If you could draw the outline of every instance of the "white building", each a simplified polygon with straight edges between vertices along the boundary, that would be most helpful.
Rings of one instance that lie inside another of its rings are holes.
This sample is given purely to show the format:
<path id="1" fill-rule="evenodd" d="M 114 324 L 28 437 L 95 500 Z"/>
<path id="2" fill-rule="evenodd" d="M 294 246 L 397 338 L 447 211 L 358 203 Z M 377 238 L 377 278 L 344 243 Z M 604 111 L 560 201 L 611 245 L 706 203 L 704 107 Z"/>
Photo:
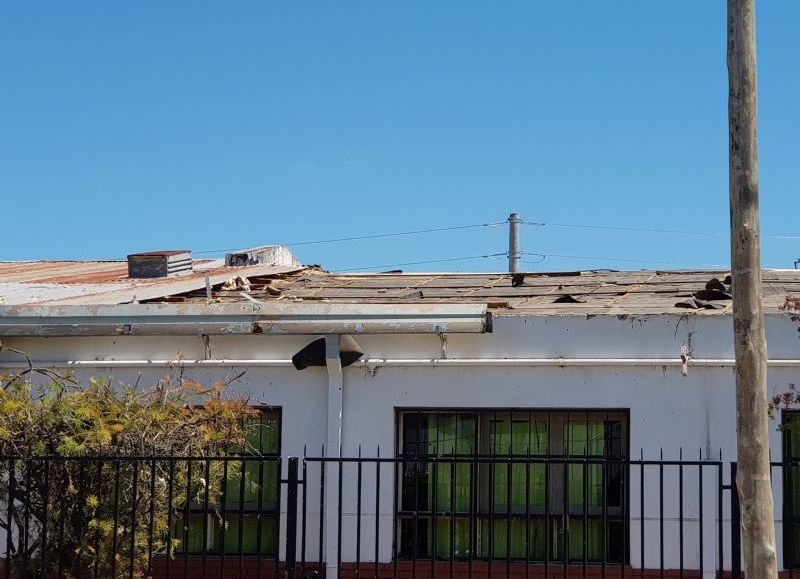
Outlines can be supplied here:
<path id="1" fill-rule="evenodd" d="M 564 544 L 570 554 L 570 573 L 582 574 L 583 565 L 611 569 L 686 569 L 709 577 L 731 566 L 730 463 L 736 456 L 733 344 L 729 282 L 724 271 L 575 272 L 515 274 L 334 274 L 297 265 L 288 253 L 250 258 L 251 265 L 227 266 L 217 262 L 194 262 L 193 270 L 151 280 L 128 279 L 125 263 L 60 262 L 0 263 L 0 341 L 30 354 L 35 364 L 75 370 L 79 376 L 112 375 L 116 380 L 153 382 L 179 365 L 190 378 L 209 383 L 248 369 L 232 388 L 266 409 L 280 427 L 274 450 L 279 456 L 338 457 L 405 457 L 425 463 L 424 469 L 384 462 L 344 463 L 339 516 L 338 463 L 328 462 L 323 517 L 320 521 L 320 462 L 306 463 L 306 513 L 300 539 L 307 561 L 317 561 L 321 526 L 328 577 L 335 576 L 338 561 L 371 565 L 376 555 L 385 568 L 447 575 L 451 563 L 457 576 L 487 568 L 490 558 L 502 565 L 564 565 Z M 787 295 L 798 295 L 800 271 L 764 271 L 770 390 L 780 393 L 797 380 L 799 325 L 780 309 Z M 800 511 L 793 513 L 791 468 L 776 467 L 774 479 L 779 562 L 784 569 L 800 562 L 788 545 L 800 543 Z M 771 438 L 773 461 L 792 460 L 790 434 L 778 431 L 777 421 Z M 308 358 L 319 365 L 296 370 L 291 357 L 322 336 L 326 347 Z M 364 355 L 344 368 L 338 351 L 341 337 L 351 336 Z M 0 374 L 20 367 L 19 358 L 0 352 Z M 279 550 L 285 559 L 286 534 L 279 533 Z M 462 463 L 452 468 L 447 456 L 456 453 Z M 286 493 L 280 529 L 285 529 Z M 430 565 L 432 551 L 442 560 Z"/>

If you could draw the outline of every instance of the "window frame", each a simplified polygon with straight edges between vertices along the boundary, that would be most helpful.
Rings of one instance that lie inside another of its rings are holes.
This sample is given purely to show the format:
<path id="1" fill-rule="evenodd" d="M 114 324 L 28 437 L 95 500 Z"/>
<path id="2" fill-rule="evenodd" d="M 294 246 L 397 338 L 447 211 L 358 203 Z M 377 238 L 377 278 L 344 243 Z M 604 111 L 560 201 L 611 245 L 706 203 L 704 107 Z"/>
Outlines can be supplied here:
<path id="1" fill-rule="evenodd" d="M 616 415 L 623 424 L 623 434 L 621 462 L 622 466 L 621 501 L 618 514 L 610 518 L 607 505 L 602 506 L 603 515 L 587 512 L 585 516 L 570 515 L 568 505 L 566 518 L 584 524 L 584 516 L 589 520 L 598 519 L 608 521 L 606 529 L 615 523 L 619 525 L 622 538 L 621 564 L 630 564 L 629 532 L 630 518 L 630 463 L 631 457 L 630 408 L 552 407 L 413 407 L 395 407 L 395 456 L 402 458 L 412 456 L 403 452 L 405 443 L 403 439 L 403 417 L 409 415 L 426 416 L 438 416 L 452 414 L 471 414 L 475 416 L 475 448 L 473 453 L 466 455 L 456 453 L 449 456 L 477 459 L 491 457 L 492 453 L 487 454 L 480 452 L 484 436 L 481 431 L 485 429 L 482 423 L 497 420 L 495 415 L 506 414 L 512 422 L 514 414 L 526 414 L 530 422 L 537 414 L 547 418 L 547 453 L 539 456 L 550 458 L 562 458 L 570 456 L 568 450 L 562 446 L 558 453 L 551 452 L 551 420 L 556 414 L 561 424 L 567 425 L 571 414 L 606 416 L 606 422 L 609 416 Z M 455 510 L 450 513 L 451 521 L 454 511 L 456 519 L 468 517 L 470 533 L 470 545 L 475 553 L 469 553 L 466 557 L 453 555 L 453 547 L 448 546 L 450 559 L 489 560 L 503 560 L 509 557 L 508 552 L 501 556 L 496 555 L 496 545 L 490 545 L 488 554 L 480 545 L 480 521 L 489 520 L 492 527 L 498 522 L 517 519 L 532 521 L 540 521 L 547 534 L 550 550 L 563 550 L 562 546 L 554 544 L 553 540 L 560 535 L 558 529 L 563 527 L 564 513 L 553 513 L 551 497 L 545 496 L 547 507 L 528 508 L 528 515 L 503 512 L 504 507 L 498 511 L 492 508 L 486 513 L 481 508 L 484 471 L 495 473 L 493 468 L 479 468 L 469 485 L 473 494 L 469 514 Z M 406 560 L 412 558 L 403 553 L 403 520 L 408 519 L 408 511 L 403 509 L 403 475 L 406 462 L 399 464 L 395 476 L 394 532 L 397 549 L 394 555 L 397 560 Z M 433 519 L 441 516 L 416 514 L 417 526 L 422 522 L 428 525 L 428 536 L 424 541 L 429 543 L 428 554 L 422 557 L 417 554 L 418 547 L 414 549 L 413 559 L 443 560 L 436 552 L 435 537 L 429 536 L 436 533 Z M 554 555 L 545 553 L 544 558 L 552 562 L 564 562 L 563 554 Z M 538 558 L 531 558 L 530 553 L 524 558 L 511 556 L 512 560 L 539 563 Z M 552 490 L 551 481 L 555 473 L 548 471 L 545 493 Z M 452 545 L 454 531 L 450 529 L 450 545 Z M 565 481 L 567 476 L 565 468 L 560 478 Z M 588 559 L 587 564 L 596 565 L 601 564 Z M 528 521 L 525 533 L 530 532 L 531 526 Z M 571 564 L 579 560 L 568 556 Z M 513 547 L 508 544 L 505 548 L 509 552 Z M 620 564 L 619 560 L 605 564 Z M 416 440 L 415 444 L 420 445 L 423 441 Z M 415 532 L 415 544 L 419 543 Z M 557 463 L 550 463 L 550 469 Z M 437 453 L 444 456 L 449 453 Z"/>

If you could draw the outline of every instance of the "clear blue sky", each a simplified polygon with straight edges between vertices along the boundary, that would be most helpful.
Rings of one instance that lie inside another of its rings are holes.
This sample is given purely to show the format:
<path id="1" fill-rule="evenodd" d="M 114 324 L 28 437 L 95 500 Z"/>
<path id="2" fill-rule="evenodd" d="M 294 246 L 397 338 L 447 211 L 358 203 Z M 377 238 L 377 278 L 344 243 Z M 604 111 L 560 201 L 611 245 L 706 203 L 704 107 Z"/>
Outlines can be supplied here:
<path id="1" fill-rule="evenodd" d="M 115 258 L 140 250 L 187 248 L 198 251 L 504 220 L 513 209 L 530 221 L 718 232 L 715 237 L 532 226 L 523 229 L 523 250 L 549 256 L 530 270 L 709 266 L 728 264 L 726 15 L 724 1 L 457 1 L 341 2 L 8 2 L 0 15 L 0 188 L 2 219 L 0 259 Z M 800 235 L 795 209 L 798 196 L 800 1 L 759 1 L 762 234 Z M 303 261 L 337 269 L 496 253 L 507 248 L 505 228 L 481 228 L 456 232 L 294 248 Z M 789 268 L 800 255 L 800 239 L 764 238 L 764 264 Z M 505 269 L 505 262 L 481 259 L 404 269 L 480 271 Z M 551 254 L 613 259 L 557 258 Z"/>

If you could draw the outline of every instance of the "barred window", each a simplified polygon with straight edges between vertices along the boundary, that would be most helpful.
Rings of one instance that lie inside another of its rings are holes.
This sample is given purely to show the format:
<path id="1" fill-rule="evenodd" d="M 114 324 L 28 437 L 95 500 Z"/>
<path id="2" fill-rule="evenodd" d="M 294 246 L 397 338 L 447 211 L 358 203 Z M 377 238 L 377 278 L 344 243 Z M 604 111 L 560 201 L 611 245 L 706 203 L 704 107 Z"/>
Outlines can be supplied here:
<path id="1" fill-rule="evenodd" d="M 582 561 L 620 563 L 624 561 L 625 501 L 627 486 L 627 413 L 598 411 L 446 411 L 412 410 L 398 413 L 398 454 L 403 460 L 398 509 L 399 554 L 400 558 L 511 559 L 535 561 Z"/>

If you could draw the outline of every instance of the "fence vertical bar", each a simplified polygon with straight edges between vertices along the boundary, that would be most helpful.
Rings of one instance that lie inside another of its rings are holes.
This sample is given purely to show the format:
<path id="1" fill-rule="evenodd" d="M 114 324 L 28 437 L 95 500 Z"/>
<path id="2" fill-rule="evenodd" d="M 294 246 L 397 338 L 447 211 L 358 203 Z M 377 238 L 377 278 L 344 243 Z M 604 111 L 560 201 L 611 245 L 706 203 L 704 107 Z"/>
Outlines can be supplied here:
<path id="1" fill-rule="evenodd" d="M 683 485 L 683 475 L 682 448 L 680 451 L 679 457 L 681 461 L 678 467 L 678 480 L 679 520 L 679 571 L 680 579 L 684 579 L 684 508 Z"/>
<path id="2" fill-rule="evenodd" d="M 511 559 L 512 537 L 511 529 L 512 523 L 512 510 L 511 506 L 512 500 L 513 459 L 510 454 L 512 449 L 512 445 L 511 441 L 513 435 L 509 434 L 509 455 L 507 467 L 506 512 L 507 510 L 506 535 L 506 579 L 510 579 L 511 565 Z M 508 420 L 511 426 L 514 423 L 510 420 Z M 510 434 L 512 432 L 511 427 L 510 425 Z"/>
<path id="3" fill-rule="evenodd" d="M 78 504 L 76 507 L 78 519 L 77 534 L 80 536 L 82 532 L 82 526 L 80 523 L 84 501 L 84 491 L 86 483 L 85 479 L 86 473 L 85 463 L 82 460 L 79 467 L 78 482 Z M 58 553 L 57 576 L 61 578 L 62 568 L 62 561 L 64 550 L 63 544 L 64 540 L 66 517 L 67 511 L 62 503 L 59 523 L 58 544 Z M 82 573 L 82 565 L 79 557 L 78 560 L 76 574 L 76 579 L 81 579 Z M 62 475 L 62 480 L 66 479 L 67 471 L 67 465 L 66 461 L 61 461 Z"/>
<path id="4" fill-rule="evenodd" d="M 698 502 L 699 508 L 699 566 L 701 572 L 704 567 L 704 523 L 703 494 L 704 496 L 703 487 L 703 477 L 704 471 L 702 463 L 699 463 L 698 468 L 699 474 L 698 478 L 699 490 Z"/>
<path id="5" fill-rule="evenodd" d="M 150 495 L 149 520 L 148 531 L 148 542 L 147 573 L 152 575 L 152 561 L 153 549 L 154 529 L 155 509 L 156 477 L 156 472 L 157 464 L 155 456 L 151 462 L 151 474 L 149 491 Z"/>
<path id="6" fill-rule="evenodd" d="M 173 499 L 174 489 L 174 477 L 175 465 L 174 461 L 171 457 L 168 461 L 168 512 L 167 514 L 168 522 L 166 568 L 166 578 L 170 579 L 171 575 L 171 562 L 173 555 L 173 542 L 172 538 L 174 531 L 173 527 L 174 509 Z"/>
<path id="7" fill-rule="evenodd" d="M 531 418 L 529 411 L 528 416 L 528 435 L 526 449 L 525 478 L 525 531 L 526 535 L 525 540 L 525 579 L 529 579 L 530 565 L 530 539 L 531 535 L 530 530 L 530 483 L 531 461 L 530 449 L 531 429 Z"/>
<path id="8" fill-rule="evenodd" d="M 133 579 L 135 574 L 135 562 L 136 540 L 137 507 L 138 499 L 138 461 L 134 460 L 132 464 L 133 471 L 132 476 L 132 495 L 131 518 L 131 531 L 129 557 L 129 577 Z"/>
<path id="9" fill-rule="evenodd" d="M 184 525 L 183 532 L 183 542 L 182 546 L 183 552 L 183 575 L 184 579 L 188 579 L 189 567 L 189 543 L 191 490 L 192 482 L 192 461 L 187 459 L 187 471 L 186 492 L 184 498 L 183 521 Z"/>
<path id="10" fill-rule="evenodd" d="M 436 573 L 436 568 L 435 564 L 436 560 L 438 539 L 437 531 L 438 507 L 437 503 L 438 493 L 438 457 L 434 455 L 432 467 L 433 477 L 432 493 L 431 520 L 431 578 L 435 579 Z M 438 444 L 437 449 L 438 452 Z"/>
<path id="11" fill-rule="evenodd" d="M 119 498 L 120 474 L 121 467 L 120 458 L 114 459 L 114 477 L 113 520 L 111 560 L 111 576 L 116 578 L 117 555 L 119 531 L 119 507 L 120 509 Z"/>
<path id="12" fill-rule="evenodd" d="M 403 483 L 400 479 L 401 467 L 404 467 L 404 462 L 398 461 L 394 463 L 393 474 L 394 479 L 393 484 L 393 493 L 392 546 L 393 572 L 392 575 L 393 579 L 397 579 L 398 571 L 398 558 L 397 539 L 399 530 L 397 527 L 399 503 L 399 486 Z"/>
<path id="13" fill-rule="evenodd" d="M 380 469 L 381 465 L 380 458 L 380 448 L 379 445 L 377 450 L 376 473 L 376 484 L 375 519 L 375 542 L 374 565 L 374 578 L 378 579 L 379 554 L 380 544 Z"/>
<path id="14" fill-rule="evenodd" d="M 478 542 L 477 539 L 477 525 L 475 519 L 475 503 L 477 499 L 476 484 L 477 486 L 477 473 L 479 468 L 475 454 L 473 455 L 469 464 L 470 468 L 469 489 L 469 544 L 468 567 L 468 579 L 472 579 L 473 575 L 473 563 Z"/>
<path id="15" fill-rule="evenodd" d="M 453 579 L 454 565 L 456 546 L 456 520 L 455 516 L 456 504 L 456 492 L 455 475 L 459 465 L 455 460 L 449 467 L 450 471 L 450 541 L 449 574 L 449 579 Z M 453 455 L 455 457 L 456 453 L 454 448 Z"/>
<path id="16" fill-rule="evenodd" d="M 77 504 L 78 520 L 77 528 L 75 531 L 79 537 L 83 531 L 82 517 L 85 498 L 84 493 L 86 489 L 86 463 L 81 461 L 78 471 L 78 506 Z M 61 577 L 61 555 L 64 551 L 64 529 L 67 512 L 62 503 L 61 508 L 61 517 L 59 517 L 58 534 L 58 576 Z M 67 476 L 67 461 L 61 461 L 61 480 L 65 480 Z M 78 560 L 78 567 L 75 574 L 76 579 L 81 579 L 83 566 Z"/>
<path id="17" fill-rule="evenodd" d="M 551 520 L 550 506 L 551 502 L 550 491 L 551 484 L 550 477 L 550 466 L 549 421 L 548 424 L 548 440 L 546 460 L 544 464 L 545 468 L 545 478 L 544 507 L 544 532 L 545 538 L 544 569 L 544 574 L 545 578 L 549 577 L 550 550 L 551 548 L 551 535 L 553 527 Z"/>
<path id="18" fill-rule="evenodd" d="M 30 513 L 31 515 L 30 498 L 31 494 L 30 489 L 32 482 L 32 476 L 31 472 L 32 464 L 32 459 L 23 459 L 24 470 L 25 474 L 25 485 L 24 494 L 25 498 L 24 507 L 24 533 L 22 541 L 22 556 L 23 574 L 27 575 L 29 571 L 29 546 L 30 524 Z"/>
<path id="19" fill-rule="evenodd" d="M 663 447 L 660 452 L 659 473 L 659 543 L 659 556 L 660 578 L 664 579 L 664 477 L 663 454 Z"/>
<path id="20" fill-rule="evenodd" d="M 224 577 L 224 573 L 226 552 L 226 538 L 228 526 L 227 521 L 228 484 L 229 470 L 229 464 L 228 460 L 223 460 L 223 472 L 221 484 L 222 484 L 220 503 L 221 509 L 220 536 L 220 546 L 219 577 Z M 187 497 L 187 505 L 188 503 L 188 495 Z M 187 554 L 188 548 L 185 552 Z M 186 568 L 188 570 L 188 563 Z"/>
<path id="21" fill-rule="evenodd" d="M 645 477 L 645 464 L 643 458 L 643 453 L 640 449 L 640 534 L 640 578 L 644 579 L 645 559 Z"/>
<path id="22" fill-rule="evenodd" d="M 319 531 L 318 536 L 318 562 L 321 568 L 321 570 L 325 568 L 326 561 L 324 561 L 323 553 L 324 541 L 324 529 L 326 525 L 325 506 L 325 474 L 326 468 L 325 451 L 323 446 L 322 451 L 322 459 L 320 463 L 320 488 L 319 486 L 320 496 Z"/>
<path id="23" fill-rule="evenodd" d="M 359 445 L 357 467 L 357 492 L 356 533 L 356 576 L 360 578 L 361 550 L 361 534 L 362 512 L 362 487 L 363 465 L 361 454 L 361 445 Z"/>
<path id="24" fill-rule="evenodd" d="M 741 579 L 741 534 L 740 507 L 737 483 L 736 483 L 738 463 L 732 462 L 730 466 L 731 478 L 730 486 L 731 516 L 731 575 L 732 579 Z"/>
<path id="25" fill-rule="evenodd" d="M 259 455 L 258 464 L 257 504 L 256 535 L 256 578 L 260 579 L 262 572 L 263 528 L 262 530 L 264 516 L 263 511 L 264 479 L 264 460 L 263 456 Z"/>
<path id="26" fill-rule="evenodd" d="M 239 576 L 243 577 L 244 528 L 245 524 L 244 506 L 245 490 L 245 482 L 248 462 L 243 457 L 240 464 L 240 481 L 239 490 L 238 513 L 238 547 L 237 551 L 238 559 L 238 566 Z"/>
<path id="27" fill-rule="evenodd" d="M 723 497 L 724 487 L 723 475 L 722 452 L 720 449 L 720 461 L 717 466 L 718 490 L 718 513 L 717 517 L 718 527 L 719 564 L 719 577 L 722 578 L 724 573 L 724 523 L 723 519 L 724 513 L 724 501 Z"/>
<path id="28" fill-rule="evenodd" d="M 306 454 L 306 448 L 304 448 L 302 467 L 302 490 L 301 537 L 301 552 L 300 571 L 301 577 L 305 577 L 306 565 L 306 544 L 307 522 L 307 499 L 308 477 Z"/>
<path id="29" fill-rule="evenodd" d="M 211 464 L 211 457 L 205 459 L 204 477 L 205 481 L 203 496 L 203 510 L 202 547 L 201 562 L 204 576 L 207 568 L 206 561 L 209 541 L 208 532 L 209 506 L 210 496 L 209 498 L 211 480 L 210 476 Z"/>
<path id="30" fill-rule="evenodd" d="M 589 445 L 588 438 L 588 417 L 587 422 L 586 434 L 587 440 L 584 455 L 584 463 L 582 467 L 583 489 L 583 495 L 582 499 L 583 507 L 583 514 L 582 553 L 583 557 L 582 566 L 583 577 L 587 576 L 588 553 L 589 547 L 589 527 L 588 510 L 589 494 L 588 490 L 589 482 L 588 476 L 590 467 L 587 461 Z"/>
<path id="31" fill-rule="evenodd" d="M 337 462 L 338 464 L 338 482 L 337 515 L 337 578 L 341 576 L 342 552 L 342 534 L 343 512 L 343 468 L 344 462 L 342 458 L 341 446 L 339 449 Z"/>
<path id="32" fill-rule="evenodd" d="M 13 547 L 12 532 L 14 516 L 15 490 L 16 479 L 15 472 L 15 463 L 14 459 L 10 459 L 8 463 L 8 477 L 9 475 L 8 492 L 7 519 L 9 527 L 6 534 L 6 547 L 5 570 L 5 577 L 11 578 L 11 567 Z"/>
<path id="33" fill-rule="evenodd" d="M 286 528 L 286 575 L 287 579 L 295 579 L 296 573 L 297 520 L 298 516 L 298 457 L 289 457 L 288 462 L 287 507 Z"/>
<path id="34" fill-rule="evenodd" d="M 568 575 L 568 568 L 570 561 L 570 538 L 569 540 L 570 531 L 569 484 L 570 459 L 569 454 L 569 442 L 567 439 L 566 444 L 566 455 L 567 459 L 563 466 L 563 542 L 563 571 L 565 579 Z"/>
<path id="35" fill-rule="evenodd" d="M 42 522 L 41 552 L 41 572 L 43 575 L 47 573 L 48 553 L 48 528 L 49 510 L 50 496 L 49 473 L 50 468 L 49 464 L 49 460 L 46 456 L 43 460 L 44 478 L 43 483 L 44 493 Z"/>

